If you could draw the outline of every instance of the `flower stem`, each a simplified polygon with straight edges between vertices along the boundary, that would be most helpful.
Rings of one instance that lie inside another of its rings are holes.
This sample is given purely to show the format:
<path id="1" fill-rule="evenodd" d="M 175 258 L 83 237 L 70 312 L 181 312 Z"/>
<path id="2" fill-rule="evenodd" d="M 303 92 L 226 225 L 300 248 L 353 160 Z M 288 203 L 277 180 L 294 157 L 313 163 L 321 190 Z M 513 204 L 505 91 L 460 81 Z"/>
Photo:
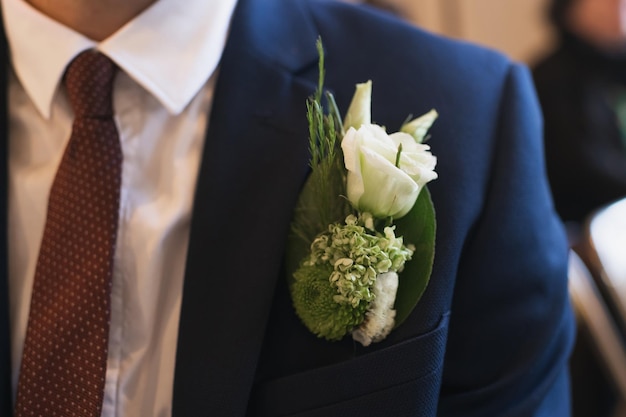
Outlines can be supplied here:
<path id="1" fill-rule="evenodd" d="M 402 150 L 402 143 L 400 143 L 398 147 L 398 151 L 396 157 L 395 166 L 398 168 L 400 168 L 400 161 Z"/>

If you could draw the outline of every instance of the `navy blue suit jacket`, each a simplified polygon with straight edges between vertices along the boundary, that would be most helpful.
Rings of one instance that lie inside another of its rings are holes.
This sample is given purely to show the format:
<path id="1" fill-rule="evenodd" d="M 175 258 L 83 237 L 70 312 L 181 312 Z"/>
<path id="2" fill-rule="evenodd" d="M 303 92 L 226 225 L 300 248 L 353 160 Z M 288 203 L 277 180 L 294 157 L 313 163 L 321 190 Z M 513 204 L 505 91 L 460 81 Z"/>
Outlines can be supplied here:
<path id="1" fill-rule="evenodd" d="M 373 10 L 324 1 L 288 0 L 239 0 L 221 66 L 195 199 L 183 299 L 174 388 L 174 417 L 297 416 L 568 416 L 569 400 L 566 364 L 573 336 L 573 321 L 568 301 L 566 275 L 567 245 L 546 185 L 542 151 L 540 115 L 527 70 L 488 50 L 435 37 Z M 318 73 L 315 40 L 320 34 L 326 47 L 327 87 L 334 92 L 340 108 L 345 112 L 356 83 L 373 79 L 373 120 L 395 131 L 409 114 L 419 115 L 434 107 L 441 115 L 433 127 L 430 144 L 438 160 L 439 178 L 430 185 L 438 220 L 435 262 L 429 287 L 411 317 L 383 342 L 364 349 L 348 340 L 332 344 L 311 335 L 295 317 L 285 286 L 283 256 L 293 207 L 308 172 L 307 131 L 304 100 L 313 92 Z M 5 221 L 0 224 L 0 314 L 0 416 L 10 415 L 10 373 Z M 1 67 L 0 152 L 7 155 L 6 63 Z M 0 158 L 0 186 L 6 191 L 6 158 Z M 0 218 L 6 218 L 6 194 L 1 193 Z"/>

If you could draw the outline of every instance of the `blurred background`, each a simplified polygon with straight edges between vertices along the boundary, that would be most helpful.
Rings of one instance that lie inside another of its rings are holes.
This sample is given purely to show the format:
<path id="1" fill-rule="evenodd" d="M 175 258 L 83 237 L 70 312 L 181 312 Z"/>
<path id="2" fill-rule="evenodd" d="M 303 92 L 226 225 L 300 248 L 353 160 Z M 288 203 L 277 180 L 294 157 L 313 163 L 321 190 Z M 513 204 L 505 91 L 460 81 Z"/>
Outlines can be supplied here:
<path id="1" fill-rule="evenodd" d="M 514 59 L 530 64 L 551 49 L 555 41 L 554 31 L 545 15 L 549 0 L 384 0 L 370 2 L 394 8 L 405 17 L 418 25 L 431 31 L 484 44 L 504 52 Z"/>
<path id="2" fill-rule="evenodd" d="M 545 14 L 550 0 L 384 0 L 362 1 L 358 0 L 348 0 L 352 2 L 365 2 L 383 8 L 389 8 L 419 26 L 434 32 L 483 44 L 502 51 L 514 59 L 530 64 L 551 49 L 555 41 L 554 31 Z"/>

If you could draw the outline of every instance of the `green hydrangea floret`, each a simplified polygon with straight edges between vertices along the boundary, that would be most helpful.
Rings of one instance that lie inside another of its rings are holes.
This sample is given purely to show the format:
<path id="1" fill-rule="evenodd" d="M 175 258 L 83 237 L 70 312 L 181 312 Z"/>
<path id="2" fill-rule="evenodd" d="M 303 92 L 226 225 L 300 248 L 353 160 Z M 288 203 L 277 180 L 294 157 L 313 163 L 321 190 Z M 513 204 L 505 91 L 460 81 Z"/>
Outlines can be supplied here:
<path id="1" fill-rule="evenodd" d="M 402 237 L 395 237 L 395 227 L 385 227 L 382 233 L 375 231 L 371 214 L 365 213 L 358 216 L 350 215 L 346 218 L 344 224 L 336 223 L 329 225 L 328 230 L 318 235 L 311 245 L 311 254 L 294 274 L 294 281 L 292 291 L 295 310 L 303 322 L 314 334 L 329 340 L 338 340 L 362 323 L 371 302 L 375 299 L 374 284 L 379 274 L 401 271 L 406 261 L 411 259 L 414 250 L 404 245 Z"/>

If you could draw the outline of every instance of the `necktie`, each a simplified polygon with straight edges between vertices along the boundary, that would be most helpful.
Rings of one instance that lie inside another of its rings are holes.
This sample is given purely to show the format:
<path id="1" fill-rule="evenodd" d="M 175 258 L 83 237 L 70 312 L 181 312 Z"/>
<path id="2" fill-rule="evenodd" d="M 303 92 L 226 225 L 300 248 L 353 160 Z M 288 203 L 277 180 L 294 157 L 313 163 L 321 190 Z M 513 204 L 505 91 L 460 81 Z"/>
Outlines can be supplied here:
<path id="1" fill-rule="evenodd" d="M 85 51 L 76 57 L 69 66 L 64 77 L 64 82 L 75 117 L 70 138 L 51 188 L 45 227 L 36 269 L 17 393 L 16 417 L 34 416 L 99 417 L 101 412 L 105 379 L 110 312 L 110 294 L 113 260 L 117 232 L 122 156 L 118 133 L 113 119 L 112 102 L 112 87 L 117 67 L 110 59 L 97 52 Z"/>

